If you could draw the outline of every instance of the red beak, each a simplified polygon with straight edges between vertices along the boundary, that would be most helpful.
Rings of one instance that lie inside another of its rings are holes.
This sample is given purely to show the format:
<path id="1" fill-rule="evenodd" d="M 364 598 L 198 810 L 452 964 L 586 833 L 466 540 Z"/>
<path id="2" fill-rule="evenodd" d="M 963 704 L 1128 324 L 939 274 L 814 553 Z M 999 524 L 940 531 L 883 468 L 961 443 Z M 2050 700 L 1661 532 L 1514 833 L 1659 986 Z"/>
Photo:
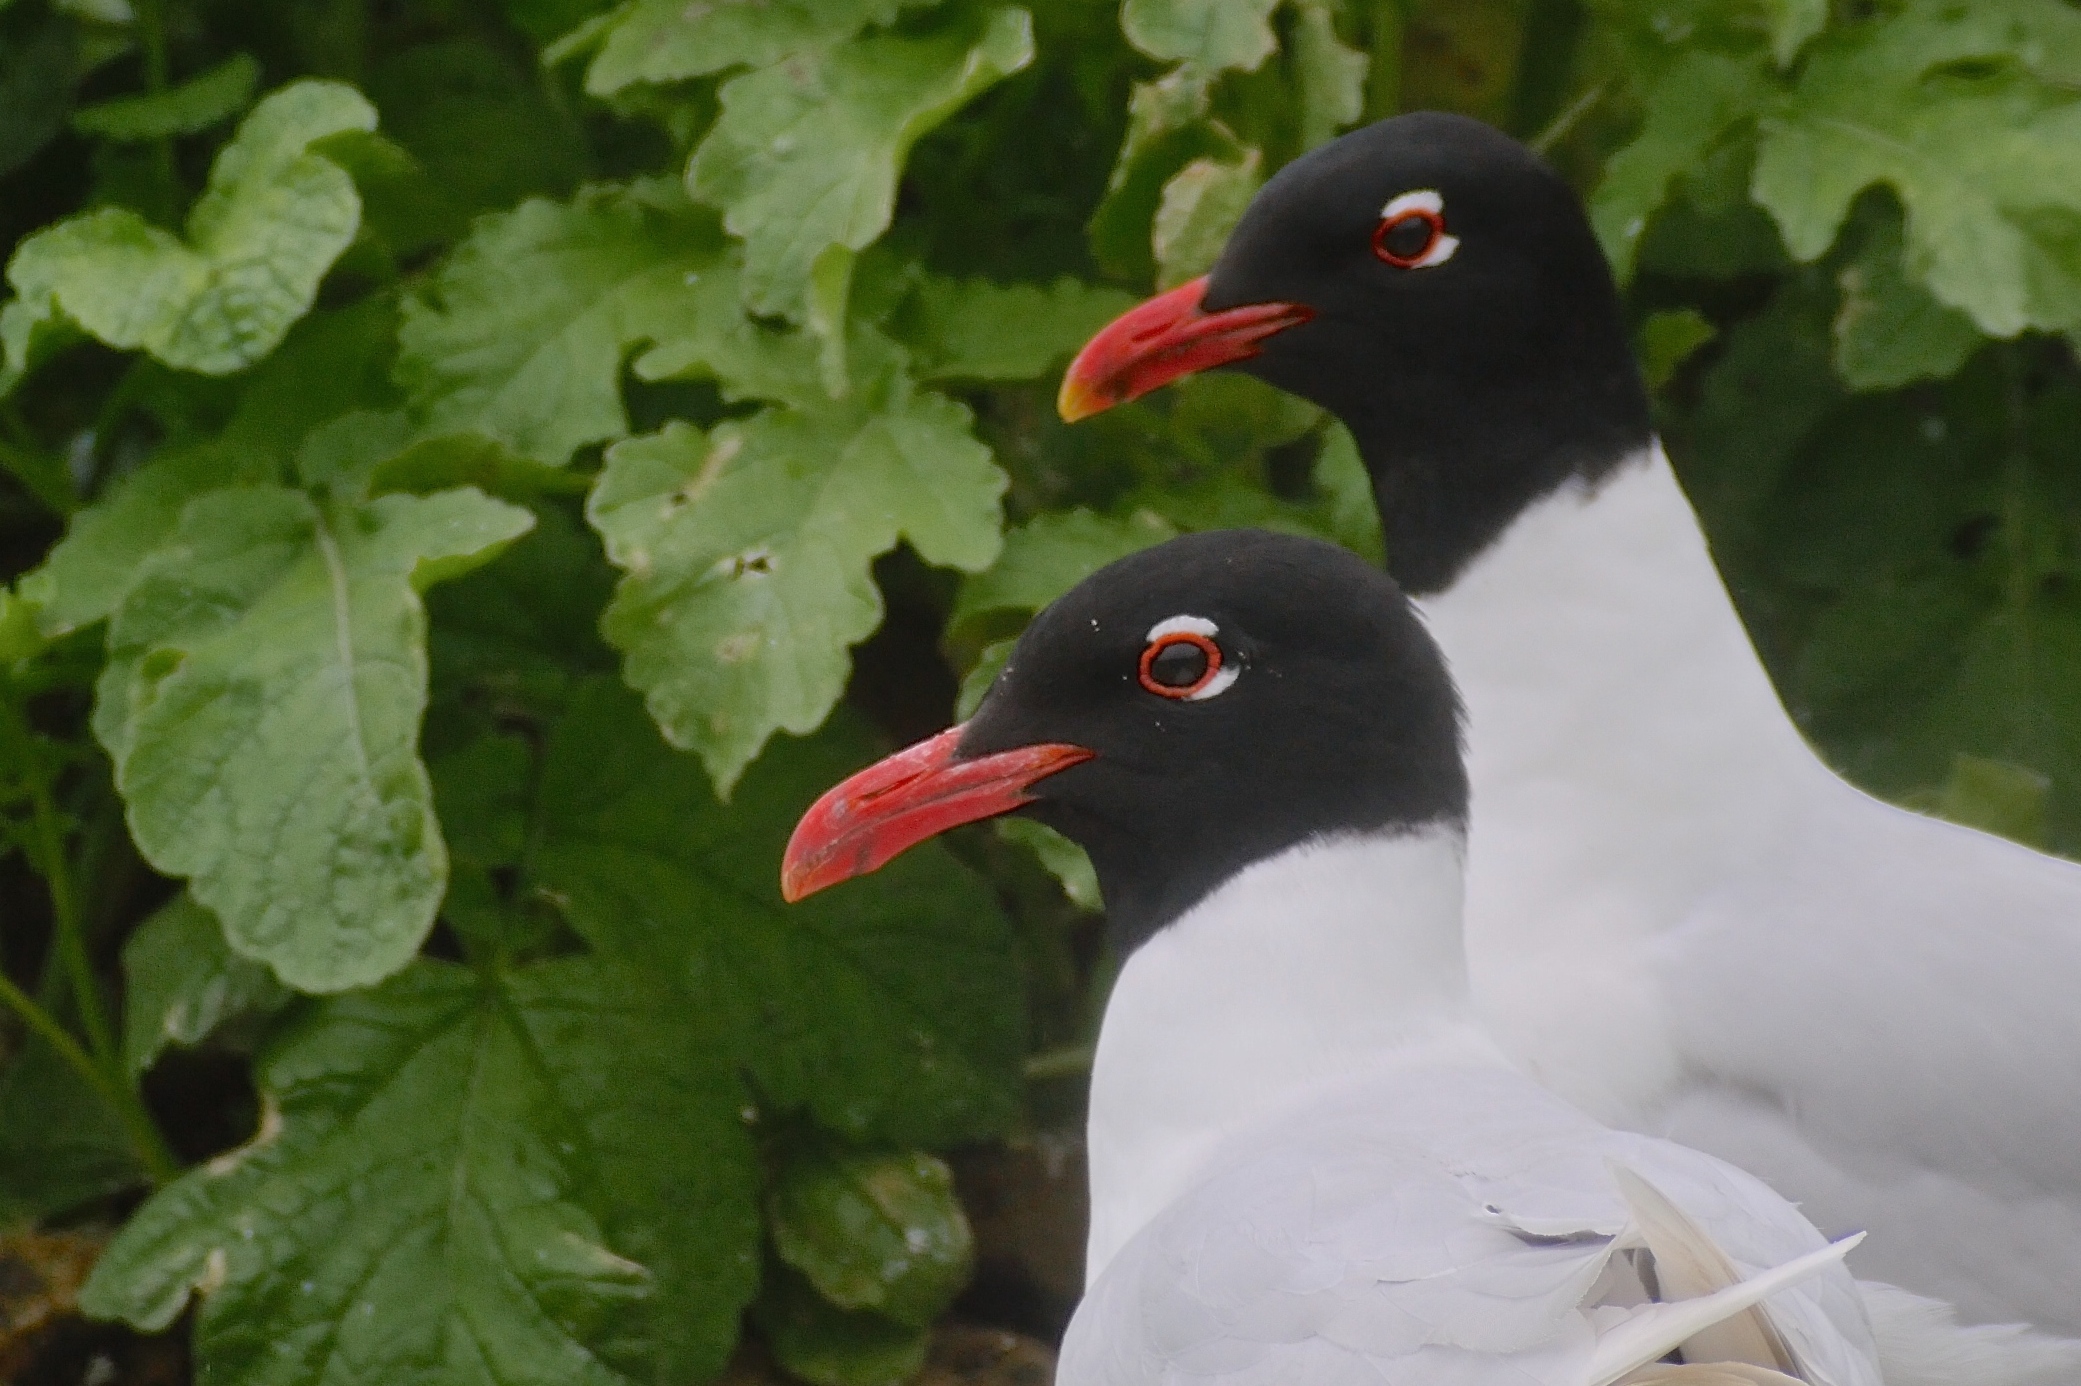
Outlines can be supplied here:
<path id="1" fill-rule="evenodd" d="M 1200 308 L 1208 280 L 1204 275 L 1130 309 L 1087 342 L 1066 371 L 1058 398 L 1058 411 L 1065 422 L 1074 422 L 1141 396 L 1179 377 L 1260 354 L 1263 339 L 1309 320 L 1315 311 L 1304 304 L 1277 302 L 1252 304 L 1208 314 Z"/>
<path id="2" fill-rule="evenodd" d="M 786 848 L 780 875 L 783 898 L 792 903 L 825 888 L 876 870 L 910 847 L 955 826 L 1002 814 L 1031 801 L 1031 784 L 1096 755 L 1092 750 L 1068 744 L 1039 744 L 963 760 L 953 758 L 964 727 L 958 725 L 890 756 L 822 794 L 800 820 Z"/>

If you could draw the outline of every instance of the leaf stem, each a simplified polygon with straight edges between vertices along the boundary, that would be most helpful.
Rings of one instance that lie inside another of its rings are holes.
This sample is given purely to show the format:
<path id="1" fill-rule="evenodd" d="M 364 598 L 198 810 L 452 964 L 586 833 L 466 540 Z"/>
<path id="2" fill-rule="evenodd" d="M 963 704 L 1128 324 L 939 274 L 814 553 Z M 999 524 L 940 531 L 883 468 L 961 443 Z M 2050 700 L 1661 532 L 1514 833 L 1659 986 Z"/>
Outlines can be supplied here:
<path id="1" fill-rule="evenodd" d="M 0 971 L 0 1002 L 17 1014 L 33 1033 L 45 1041 L 105 1102 L 124 1127 L 134 1150 L 154 1186 L 163 1186 L 179 1174 L 179 1164 L 135 1092 L 110 1070 L 99 1065 L 43 1007 Z"/>
<path id="2" fill-rule="evenodd" d="M 136 0 L 135 11 L 143 52 L 147 89 L 153 96 L 162 92 L 168 87 L 170 70 L 164 13 L 161 0 Z M 153 141 L 155 173 L 165 220 L 171 223 L 178 211 L 178 179 L 171 136 L 161 135 Z"/>
<path id="3" fill-rule="evenodd" d="M 1580 121 L 1600 104 L 1607 93 L 1609 84 L 1600 82 L 1587 90 L 1558 115 L 1528 143 L 1532 151 L 1543 156 L 1568 135 Z"/>
<path id="4" fill-rule="evenodd" d="M 56 927 L 54 945 L 68 976 L 75 1004 L 94 1061 L 105 1068 L 113 1068 L 119 1055 L 83 938 L 78 903 L 65 846 L 65 832 L 47 776 L 33 772 L 28 779 L 37 843 L 37 866 L 46 881 Z"/>
<path id="5" fill-rule="evenodd" d="M 1023 1068 L 1024 1076 L 1029 1080 L 1041 1080 L 1073 1076 L 1090 1072 L 1095 1056 L 1095 1046 L 1086 1044 L 1060 1047 L 1035 1054 L 1026 1059 Z"/>

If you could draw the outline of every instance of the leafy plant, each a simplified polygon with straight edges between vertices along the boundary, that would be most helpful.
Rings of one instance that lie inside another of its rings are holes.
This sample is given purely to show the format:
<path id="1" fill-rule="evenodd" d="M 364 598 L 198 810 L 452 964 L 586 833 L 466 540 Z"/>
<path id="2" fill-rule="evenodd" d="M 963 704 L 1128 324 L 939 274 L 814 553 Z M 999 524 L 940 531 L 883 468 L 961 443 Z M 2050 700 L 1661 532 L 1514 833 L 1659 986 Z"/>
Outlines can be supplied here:
<path id="1" fill-rule="evenodd" d="M 114 1226 L 84 1304 L 149 1332 L 185 1323 L 202 1376 L 227 1383 L 708 1379 L 751 1325 L 784 1369 L 819 1386 L 881 1386 L 914 1373 L 975 1252 L 942 1152 L 1073 1116 L 1102 965 L 1089 864 L 1037 824 L 970 834 L 798 908 L 779 903 L 778 852 L 812 796 L 889 745 L 972 707 L 1028 615 L 1101 563 L 1185 529 L 1249 523 L 1322 534 L 1378 557 L 1381 540 L 1356 450 L 1312 408 L 1240 377 L 1202 378 L 1068 429 L 1052 415 L 1053 373 L 1087 335 L 1150 289 L 1203 273 L 1254 190 L 1284 162 L 1366 117 L 1446 104 L 1513 128 L 1576 177 L 1628 296 L 1669 444 L 1786 702 L 1824 751 L 1878 792 L 2065 851 L 2081 853 L 2081 373 L 2080 13 L 2062 1 L 1578 0 L 797 0 L 688 6 L 676 0 L 330 0 L 258 9 L 224 0 L 0 0 L 0 578 L 1 1207 L 12 1221 Z"/>

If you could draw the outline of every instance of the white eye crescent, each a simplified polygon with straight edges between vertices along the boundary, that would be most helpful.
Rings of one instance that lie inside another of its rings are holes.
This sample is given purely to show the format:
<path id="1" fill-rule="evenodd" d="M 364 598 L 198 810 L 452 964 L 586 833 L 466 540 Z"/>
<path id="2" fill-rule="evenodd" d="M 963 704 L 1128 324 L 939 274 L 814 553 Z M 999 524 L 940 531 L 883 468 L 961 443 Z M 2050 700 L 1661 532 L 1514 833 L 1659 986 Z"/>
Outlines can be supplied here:
<path id="1" fill-rule="evenodd" d="M 1412 269 L 1433 267 L 1449 260 L 1458 248 L 1459 240 L 1445 231 L 1443 196 L 1436 189 L 1421 189 L 1402 193 L 1384 204 L 1373 238 L 1374 251 L 1380 259 L 1399 268 Z"/>
<path id="2" fill-rule="evenodd" d="M 1204 701 L 1225 692 L 1239 678 L 1240 666 L 1225 658 L 1217 642 L 1218 624 L 1204 617 L 1180 614 L 1154 624 L 1148 632 L 1138 671 L 1139 682 L 1146 691 L 1162 697 L 1187 701 Z"/>

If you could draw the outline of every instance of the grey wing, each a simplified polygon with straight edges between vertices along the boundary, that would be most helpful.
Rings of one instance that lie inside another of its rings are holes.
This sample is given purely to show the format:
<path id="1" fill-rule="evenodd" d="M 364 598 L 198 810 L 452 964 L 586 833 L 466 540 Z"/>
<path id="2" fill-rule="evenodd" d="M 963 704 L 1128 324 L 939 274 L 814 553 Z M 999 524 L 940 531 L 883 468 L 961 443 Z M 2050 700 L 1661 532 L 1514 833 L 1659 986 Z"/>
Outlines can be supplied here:
<path id="1" fill-rule="evenodd" d="M 1138 1233 L 1092 1286 L 1065 1340 L 1060 1379 L 1068 1386 L 1216 1383 L 1235 1386 L 1544 1386 L 1579 1382 L 1593 1352 L 1594 1334 L 1577 1308 L 1602 1272 L 1612 1244 L 1609 1234 L 1582 1227 L 1573 1238 L 1518 1232 L 1428 1151 L 1382 1135 L 1345 1130 L 1331 1144 L 1302 1140 L 1218 1172 Z"/>

